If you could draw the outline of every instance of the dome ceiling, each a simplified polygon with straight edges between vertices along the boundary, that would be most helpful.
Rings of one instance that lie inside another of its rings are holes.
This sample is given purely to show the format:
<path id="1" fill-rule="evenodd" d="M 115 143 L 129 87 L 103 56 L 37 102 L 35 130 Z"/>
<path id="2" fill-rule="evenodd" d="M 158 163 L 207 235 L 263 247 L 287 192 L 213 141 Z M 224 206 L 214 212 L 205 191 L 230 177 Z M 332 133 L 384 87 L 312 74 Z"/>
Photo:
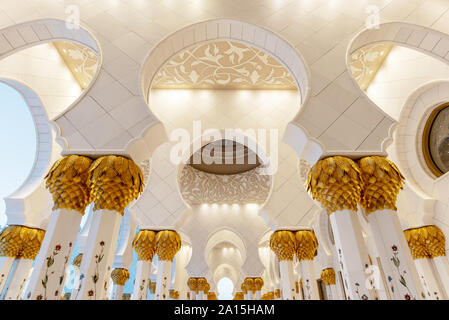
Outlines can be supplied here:
<path id="1" fill-rule="evenodd" d="M 222 139 L 208 144 L 204 146 L 191 157 L 189 162 L 192 167 L 196 169 L 207 173 L 223 175 L 236 174 L 245 172 L 256 168 L 260 165 L 260 161 L 256 154 L 245 146 L 234 141 Z"/>
<path id="2" fill-rule="evenodd" d="M 198 45 L 184 51 L 176 55 L 159 70 L 152 82 L 152 89 L 254 89 L 261 90 L 274 89 L 297 90 L 296 84 L 286 68 L 270 55 L 258 49 L 240 43 L 227 41 L 216 42 Z"/>

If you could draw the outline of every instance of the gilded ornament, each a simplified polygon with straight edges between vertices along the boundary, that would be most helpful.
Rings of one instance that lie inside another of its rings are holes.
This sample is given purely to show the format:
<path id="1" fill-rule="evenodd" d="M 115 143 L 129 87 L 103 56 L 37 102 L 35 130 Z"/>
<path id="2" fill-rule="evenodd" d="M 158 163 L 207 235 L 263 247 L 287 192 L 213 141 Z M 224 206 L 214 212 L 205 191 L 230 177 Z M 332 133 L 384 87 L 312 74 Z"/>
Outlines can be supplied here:
<path id="1" fill-rule="evenodd" d="M 107 209 L 119 212 L 123 215 L 125 207 L 133 200 L 137 198 L 143 189 L 143 176 L 139 167 L 131 160 L 121 156 L 110 155 L 101 157 L 94 161 L 90 167 L 87 184 L 90 191 L 91 201 L 95 201 L 94 210 Z"/>
<path id="2" fill-rule="evenodd" d="M 156 251 L 158 255 L 159 260 L 164 261 L 171 261 L 174 257 L 181 247 L 181 238 L 176 231 L 168 230 L 157 231 L 156 238 Z"/>
<path id="3" fill-rule="evenodd" d="M 90 193 L 87 185 L 88 173 L 92 161 L 89 157 L 74 155 L 70 155 L 56 161 L 45 177 L 46 181 L 46 187 L 52 195 L 53 201 L 54 203 L 53 210 L 65 208 L 71 210 L 75 210 L 83 214 L 87 205 L 90 203 Z"/>
<path id="4" fill-rule="evenodd" d="M 275 297 L 277 298 L 280 298 L 281 296 L 281 294 L 280 289 L 276 289 L 274 295 L 275 293 Z"/>
<path id="5" fill-rule="evenodd" d="M 361 173 L 363 184 L 362 194 L 360 204 L 365 210 L 367 214 L 371 213 L 378 210 L 388 209 L 396 211 L 396 201 L 398 193 L 403 187 L 403 182 L 404 178 L 394 163 L 384 157 L 376 156 L 361 158 L 358 163 Z"/>
<path id="6" fill-rule="evenodd" d="M 189 288 L 191 291 L 195 291 L 195 293 L 198 289 L 198 278 L 190 277 L 187 282 L 187 284 Z"/>
<path id="7" fill-rule="evenodd" d="M 215 292 L 208 292 L 207 295 L 207 300 L 218 300 L 218 299 Z"/>
<path id="8" fill-rule="evenodd" d="M 296 254 L 299 261 L 306 260 L 313 260 L 317 250 L 318 246 L 318 241 L 313 231 L 309 230 L 300 230 L 295 233 L 297 243 Z"/>
<path id="9" fill-rule="evenodd" d="M 203 289 L 204 294 L 207 294 L 209 292 L 210 288 L 210 284 L 208 283 L 207 282 L 205 286 L 204 287 L 204 291 Z"/>
<path id="10" fill-rule="evenodd" d="M 413 258 L 414 259 L 428 258 L 430 256 L 429 255 L 428 251 L 426 247 L 426 242 L 423 234 L 421 228 L 414 228 L 410 229 L 404 230 L 404 234 L 406 239 L 407 240 L 410 251 Z"/>
<path id="11" fill-rule="evenodd" d="M 294 255 L 296 251 L 296 247 L 297 245 L 295 235 L 292 231 L 280 230 L 273 233 L 270 238 L 270 246 L 271 250 L 275 253 L 280 261 L 292 261 Z"/>
<path id="12" fill-rule="evenodd" d="M 241 289 L 244 294 L 247 294 L 248 290 L 248 289 L 245 282 L 244 281 L 241 285 Z"/>
<path id="13" fill-rule="evenodd" d="M 321 271 L 321 273 L 320 277 L 326 286 L 335 285 L 336 283 L 335 272 L 333 268 L 326 268 Z"/>
<path id="14" fill-rule="evenodd" d="M 272 291 L 268 292 L 263 295 L 262 294 L 261 300 L 274 300 L 274 293 L 275 292 Z"/>
<path id="15" fill-rule="evenodd" d="M 179 298 L 179 292 L 176 290 L 170 290 L 169 293 L 170 298 L 176 300 Z"/>
<path id="16" fill-rule="evenodd" d="M 206 287 L 206 286 L 208 283 L 206 278 L 202 277 L 198 278 L 197 279 L 198 287 L 198 291 L 204 291 Z"/>
<path id="17" fill-rule="evenodd" d="M 11 225 L 3 229 L 0 234 L 0 256 L 11 257 L 19 259 L 27 259 L 34 260 L 40 249 L 45 233 L 45 231 L 40 229 L 16 225 Z"/>
<path id="18" fill-rule="evenodd" d="M 260 277 L 258 277 L 254 279 L 255 287 L 256 287 L 256 291 L 260 291 L 262 288 L 264 284 L 264 282 L 262 278 Z"/>
<path id="19" fill-rule="evenodd" d="M 152 230 L 140 230 L 135 236 L 132 245 L 137 254 L 138 260 L 143 261 L 152 261 L 153 257 L 156 252 L 156 232 Z"/>
<path id="20" fill-rule="evenodd" d="M 82 262 L 82 260 L 83 254 L 81 253 L 77 255 L 74 259 L 72 265 L 78 268 L 79 268 Z"/>
<path id="21" fill-rule="evenodd" d="M 328 214 L 345 209 L 357 211 L 357 205 L 360 201 L 363 184 L 361 178 L 360 169 L 354 161 L 348 158 L 339 156 L 334 156 L 319 161 L 313 166 L 308 175 L 307 190 L 311 192 L 313 199 L 319 201 L 323 207 L 327 210 Z"/>
<path id="22" fill-rule="evenodd" d="M 254 278 L 248 278 L 250 277 L 244 279 L 244 281 L 245 287 L 247 291 L 251 291 L 251 292 L 255 293 L 256 290 L 255 285 Z"/>
<path id="23" fill-rule="evenodd" d="M 445 256 L 445 237 L 441 229 L 434 225 L 428 225 L 430 226 L 423 227 L 425 236 L 426 246 L 430 257 L 433 258 L 441 256 Z"/>
<path id="24" fill-rule="evenodd" d="M 113 283 L 117 285 L 124 286 L 127 280 L 129 279 L 130 275 L 128 270 L 124 268 L 115 268 L 111 273 L 111 277 L 113 281 Z"/>
<path id="25" fill-rule="evenodd" d="M 236 292 L 234 296 L 233 300 L 244 300 L 244 293 L 242 292 Z"/>

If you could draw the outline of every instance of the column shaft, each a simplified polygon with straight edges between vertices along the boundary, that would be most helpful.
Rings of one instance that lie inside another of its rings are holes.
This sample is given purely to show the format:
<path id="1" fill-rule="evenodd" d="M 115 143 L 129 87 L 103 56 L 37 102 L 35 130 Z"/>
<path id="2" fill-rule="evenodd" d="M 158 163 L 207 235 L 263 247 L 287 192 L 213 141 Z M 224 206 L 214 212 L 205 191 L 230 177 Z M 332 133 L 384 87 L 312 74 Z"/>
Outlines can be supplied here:
<path id="1" fill-rule="evenodd" d="M 39 252 L 36 258 L 34 267 L 25 297 L 25 299 L 40 300 L 55 300 L 59 299 L 62 292 L 66 270 L 72 253 L 78 230 L 83 215 L 78 211 L 61 208 L 53 211 Z"/>
<path id="2" fill-rule="evenodd" d="M 302 279 L 304 290 L 304 300 L 319 300 L 319 292 L 318 285 L 316 280 L 314 267 L 313 260 L 303 260 L 299 262 L 301 270 Z"/>
<path id="3" fill-rule="evenodd" d="M 169 261 L 159 260 L 158 264 L 158 268 L 157 279 L 156 285 L 155 300 L 168 300 L 169 298 L 169 292 L 170 288 L 171 276 L 172 261 Z"/>
<path id="4" fill-rule="evenodd" d="M 345 289 L 349 299 L 356 300 L 363 299 L 361 300 L 373 299 L 375 294 L 367 281 L 365 270 L 369 267 L 369 261 L 368 254 L 356 216 L 356 212 L 345 209 L 346 210 L 336 211 L 330 215 L 330 220 L 337 250 L 338 257 L 343 276 Z"/>
<path id="5" fill-rule="evenodd" d="M 282 287 L 282 298 L 285 300 L 292 300 L 295 296 L 294 280 L 293 269 L 293 261 L 287 260 L 281 260 L 280 263 L 281 289 Z"/>
<path id="6" fill-rule="evenodd" d="M 97 300 L 106 298 L 108 283 L 115 252 L 120 225 L 120 221 L 122 217 L 120 213 L 114 210 L 103 209 L 92 212 L 93 218 L 85 250 L 80 268 L 81 277 L 80 288 L 76 296 L 72 296 L 70 300 L 82 300 L 89 299 Z"/>
<path id="7" fill-rule="evenodd" d="M 132 300 L 148 300 L 148 294 L 150 279 L 152 263 L 151 261 L 137 260 L 136 271 L 134 287 L 132 298 Z"/>

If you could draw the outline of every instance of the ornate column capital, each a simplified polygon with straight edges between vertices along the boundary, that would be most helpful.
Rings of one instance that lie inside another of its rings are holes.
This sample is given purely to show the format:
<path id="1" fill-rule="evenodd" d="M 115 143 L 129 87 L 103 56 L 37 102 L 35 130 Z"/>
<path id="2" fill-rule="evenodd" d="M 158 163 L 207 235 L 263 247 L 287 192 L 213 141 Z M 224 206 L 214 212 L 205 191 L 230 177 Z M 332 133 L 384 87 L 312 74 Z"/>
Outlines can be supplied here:
<path id="1" fill-rule="evenodd" d="M 132 245 L 137 254 L 138 260 L 143 261 L 152 261 L 153 257 L 156 252 L 156 232 L 152 230 L 140 230 L 135 236 Z"/>
<path id="2" fill-rule="evenodd" d="M 322 207 L 326 209 L 328 214 L 345 209 L 357 211 L 357 204 L 360 200 L 363 183 L 361 179 L 360 170 L 356 163 L 352 160 L 348 158 L 340 156 L 334 156 L 318 161 L 312 168 L 309 173 L 307 185 L 307 191 L 311 192 L 313 198 L 321 203 Z"/>
<path id="3" fill-rule="evenodd" d="M 87 185 L 90 190 L 90 200 L 95 202 L 94 210 L 107 209 L 119 212 L 123 215 L 125 207 L 133 200 L 137 198 L 143 189 L 143 176 L 139 167 L 131 160 L 121 156 L 110 155 L 101 157 L 95 160 L 89 168 L 88 175 Z"/>
<path id="4" fill-rule="evenodd" d="M 124 286 L 127 280 L 129 279 L 130 275 L 128 270 L 124 268 L 115 268 L 111 273 L 111 277 L 113 281 L 113 283 L 117 285 Z"/>
<path id="5" fill-rule="evenodd" d="M 336 283 L 335 272 L 333 268 L 326 268 L 321 271 L 321 273 L 320 277 L 326 286 L 335 285 Z"/>
<path id="6" fill-rule="evenodd" d="M 0 256 L 11 257 L 18 259 L 27 259 L 34 260 L 40 249 L 45 233 L 43 229 L 32 228 L 16 225 L 11 225 L 3 229 L 0 234 Z"/>
<path id="7" fill-rule="evenodd" d="M 441 229 L 434 225 L 426 226 L 404 230 L 404 233 L 410 249 L 413 259 L 429 258 L 433 258 L 441 256 L 445 256 L 445 237 Z"/>
<path id="8" fill-rule="evenodd" d="M 218 299 L 215 292 L 208 292 L 207 295 L 207 300 L 218 300 Z"/>
<path id="9" fill-rule="evenodd" d="M 200 291 L 204 292 L 206 288 L 206 285 L 208 285 L 207 279 L 203 277 L 199 277 L 198 279 L 197 277 L 198 291 Z"/>
<path id="10" fill-rule="evenodd" d="M 158 256 L 159 260 L 164 261 L 172 261 L 174 257 L 181 247 L 181 238 L 177 232 L 172 230 L 163 230 L 157 232 L 156 237 L 156 249 Z"/>
<path id="11" fill-rule="evenodd" d="M 363 189 L 360 204 L 365 210 L 367 214 L 371 213 L 378 210 L 388 209 L 396 211 L 396 202 L 398 193 L 403 187 L 403 182 L 404 178 L 394 163 L 384 157 L 377 156 L 363 157 L 358 162 L 363 183 Z"/>
<path id="12" fill-rule="evenodd" d="M 246 285 L 245 280 L 241 285 L 241 289 L 244 294 L 247 294 L 248 290 L 247 286 Z"/>
<path id="13" fill-rule="evenodd" d="M 296 254 L 299 261 L 306 260 L 313 260 L 317 250 L 318 246 L 318 241 L 313 231 L 309 230 L 298 230 L 295 234 L 296 239 L 297 243 Z"/>
<path id="14" fill-rule="evenodd" d="M 177 300 L 179 297 L 179 292 L 176 290 L 170 290 L 169 295 L 171 299 L 173 299 Z"/>
<path id="15" fill-rule="evenodd" d="M 195 291 L 195 293 L 198 289 L 198 279 L 194 277 L 190 277 L 187 282 L 187 284 L 189 288 L 191 291 Z"/>
<path id="16" fill-rule="evenodd" d="M 81 253 L 77 255 L 74 259 L 72 265 L 78 268 L 79 268 L 82 262 L 82 260 L 83 254 Z"/>
<path id="17" fill-rule="evenodd" d="M 255 293 L 256 289 L 255 290 L 255 285 L 254 278 L 248 277 L 244 279 L 244 282 L 246 290 Z"/>
<path id="18" fill-rule="evenodd" d="M 233 300 L 244 300 L 244 293 L 242 292 L 236 292 L 234 296 Z"/>
<path id="19" fill-rule="evenodd" d="M 292 261 L 295 253 L 297 244 L 294 232 L 286 230 L 278 230 L 273 233 L 270 238 L 270 246 L 271 250 L 275 253 L 280 261 Z"/>
<path id="20" fill-rule="evenodd" d="M 424 226 L 422 232 L 426 243 L 426 247 L 428 251 L 430 257 L 433 258 L 441 256 L 445 256 L 445 237 L 441 229 L 434 225 Z"/>
<path id="21" fill-rule="evenodd" d="M 280 289 L 276 289 L 274 293 L 274 294 L 276 298 L 280 298 L 281 297 L 281 293 Z"/>
<path id="22" fill-rule="evenodd" d="M 75 210 L 83 214 L 87 205 L 90 203 L 89 189 L 87 186 L 88 172 L 93 160 L 84 156 L 70 155 L 56 161 L 45 177 L 46 181 L 45 185 L 52 195 L 53 201 L 54 203 L 53 210 L 65 208 L 71 210 Z"/>
<path id="23" fill-rule="evenodd" d="M 260 291 L 262 288 L 264 284 L 264 282 L 262 278 L 260 277 L 256 277 L 254 281 L 255 285 L 256 291 Z"/>
<path id="24" fill-rule="evenodd" d="M 422 228 L 412 228 L 410 229 L 404 230 L 404 234 L 408 244 L 413 259 L 429 258 L 429 255 L 425 244 L 425 240 L 422 234 L 421 229 Z"/>
<path id="25" fill-rule="evenodd" d="M 274 300 L 274 293 L 275 292 L 272 291 L 268 292 L 263 295 L 262 294 L 261 300 Z"/>

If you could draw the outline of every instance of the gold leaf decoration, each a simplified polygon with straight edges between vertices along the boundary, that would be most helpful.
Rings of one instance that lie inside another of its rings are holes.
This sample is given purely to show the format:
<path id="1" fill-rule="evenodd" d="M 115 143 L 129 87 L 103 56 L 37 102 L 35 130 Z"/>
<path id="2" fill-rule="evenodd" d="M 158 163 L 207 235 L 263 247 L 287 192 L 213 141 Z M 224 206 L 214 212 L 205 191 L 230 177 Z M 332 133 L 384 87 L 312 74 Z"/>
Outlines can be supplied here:
<path id="1" fill-rule="evenodd" d="M 152 261 L 153 257 L 156 252 L 156 232 L 152 230 L 140 230 L 134 237 L 132 245 L 138 257 L 138 260 L 145 261 Z"/>
<path id="2" fill-rule="evenodd" d="M 319 201 L 329 214 L 341 210 L 345 209 L 357 211 L 357 204 L 360 200 L 363 183 L 361 179 L 360 170 L 355 162 L 348 158 L 340 156 L 334 156 L 318 161 L 312 168 L 309 173 L 307 187 L 307 191 L 311 191 L 312 197 Z"/>
<path id="3" fill-rule="evenodd" d="M 130 275 L 129 271 L 127 269 L 123 268 L 115 268 L 111 273 L 111 277 L 113 281 L 113 283 L 117 285 L 124 286 L 127 280 L 129 279 Z"/>
<path id="4" fill-rule="evenodd" d="M 88 176 L 88 172 L 89 168 L 92 163 L 91 159 L 87 157 L 75 155 L 70 155 L 56 161 L 46 176 L 46 186 L 52 195 L 54 204 L 53 210 L 65 208 L 71 210 L 75 210 L 83 214 L 87 205 L 90 203 L 89 190 L 86 184 Z"/>
<path id="5" fill-rule="evenodd" d="M 94 206 L 94 210 L 105 209 L 117 211 L 123 215 L 125 207 L 133 200 L 137 198 L 143 189 L 143 177 L 140 168 L 131 160 L 121 156 L 110 155 L 101 157 L 94 161 L 89 170 L 88 182 L 87 184 L 91 192 L 91 200 L 95 202 Z"/>
<path id="6" fill-rule="evenodd" d="M 302 261 L 303 260 L 313 260 L 317 250 L 318 246 L 318 241 L 313 231 L 309 230 L 300 230 L 295 233 L 297 244 L 296 253 L 298 260 Z"/>
<path id="7" fill-rule="evenodd" d="M 389 209 L 396 211 L 396 201 L 398 193 L 403 187 L 403 182 L 404 178 L 394 163 L 384 157 L 376 156 L 362 158 L 358 162 L 363 183 L 363 189 L 360 204 L 365 210 L 367 214 L 371 213 L 378 210 Z"/>
<path id="8" fill-rule="evenodd" d="M 159 260 L 166 261 L 171 261 L 174 257 L 181 247 L 181 238 L 176 231 L 168 230 L 157 231 L 156 240 L 156 249 Z"/>
<path id="9" fill-rule="evenodd" d="M 3 229 L 0 234 L 0 256 L 16 258 L 17 259 L 27 259 L 34 260 L 39 252 L 45 234 L 44 230 L 17 225 L 11 225 Z"/>
<path id="10" fill-rule="evenodd" d="M 207 300 L 218 300 L 218 299 L 215 292 L 208 292 L 207 295 Z"/>
<path id="11" fill-rule="evenodd" d="M 408 243 L 413 259 L 432 258 L 441 256 L 445 256 L 445 237 L 441 229 L 434 225 L 426 226 L 404 230 L 404 234 Z"/>
<path id="12" fill-rule="evenodd" d="M 72 265 L 78 268 L 79 268 L 82 262 L 82 260 L 83 254 L 81 253 L 77 255 L 74 259 Z"/>
<path id="13" fill-rule="evenodd" d="M 201 277 L 197 279 L 198 287 L 198 291 L 204 291 L 206 287 L 206 286 L 208 283 L 206 278 L 202 277 Z"/>
<path id="14" fill-rule="evenodd" d="M 274 293 L 275 292 L 272 291 L 268 292 L 263 295 L 262 294 L 261 300 L 274 300 Z"/>
<path id="15" fill-rule="evenodd" d="M 292 231 L 280 230 L 273 233 L 270 238 L 270 246 L 271 250 L 275 253 L 280 261 L 292 261 L 294 255 L 296 251 L 297 245 L 295 235 Z"/>
<path id="16" fill-rule="evenodd" d="M 246 288 L 246 284 L 244 281 L 241 285 L 241 289 L 244 294 L 247 294 L 248 290 L 247 286 Z"/>
<path id="17" fill-rule="evenodd" d="M 259 90 L 276 89 L 296 90 L 297 88 L 294 80 L 286 68 L 270 55 L 260 50 L 240 43 L 228 41 L 220 41 L 212 43 L 201 44 L 181 52 L 167 62 L 156 74 L 153 81 L 152 89 L 255 89 Z"/>
<path id="18" fill-rule="evenodd" d="M 255 285 L 254 278 L 248 278 L 250 277 L 244 279 L 244 281 L 246 290 L 250 291 L 254 293 L 255 293 L 256 290 Z"/>
<path id="19" fill-rule="evenodd" d="M 179 297 L 179 292 L 176 290 L 173 289 L 169 291 L 169 295 L 171 299 L 173 299 L 177 300 Z"/>
<path id="20" fill-rule="evenodd" d="M 195 291 L 195 293 L 198 289 L 198 279 L 194 277 L 190 277 L 187 282 L 187 284 L 189 288 L 191 291 Z"/>
<path id="21" fill-rule="evenodd" d="M 320 277 L 326 286 L 335 285 L 336 283 L 335 272 L 333 268 L 326 268 L 321 271 L 321 275 Z"/>
<path id="22" fill-rule="evenodd" d="M 264 282 L 262 278 L 260 277 L 256 277 L 254 281 L 255 285 L 256 291 L 260 291 L 262 288 L 264 284 Z"/>
<path id="23" fill-rule="evenodd" d="M 233 300 L 244 300 L 244 293 L 242 292 L 236 292 L 234 296 Z"/>

